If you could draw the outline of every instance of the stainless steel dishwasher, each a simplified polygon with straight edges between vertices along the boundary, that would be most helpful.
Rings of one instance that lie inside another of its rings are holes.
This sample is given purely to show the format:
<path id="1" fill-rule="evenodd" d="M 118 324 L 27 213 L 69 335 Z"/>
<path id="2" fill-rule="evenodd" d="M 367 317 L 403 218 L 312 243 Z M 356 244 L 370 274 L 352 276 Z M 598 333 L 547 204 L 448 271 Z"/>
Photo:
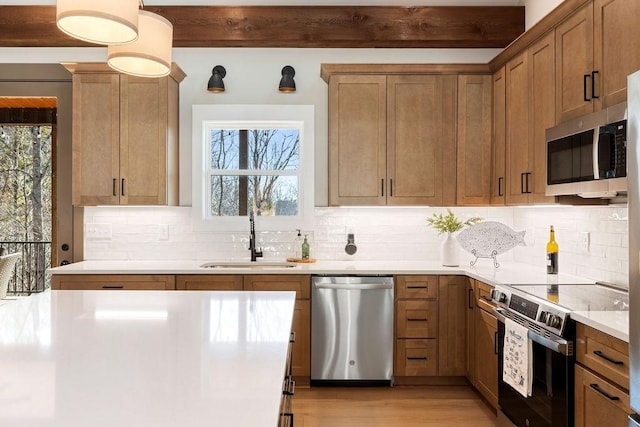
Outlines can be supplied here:
<path id="1" fill-rule="evenodd" d="M 316 385 L 325 384 L 347 383 L 351 385 L 356 383 L 388 385 L 392 384 L 393 365 L 394 281 L 392 276 L 312 276 L 311 311 L 311 382 Z"/>

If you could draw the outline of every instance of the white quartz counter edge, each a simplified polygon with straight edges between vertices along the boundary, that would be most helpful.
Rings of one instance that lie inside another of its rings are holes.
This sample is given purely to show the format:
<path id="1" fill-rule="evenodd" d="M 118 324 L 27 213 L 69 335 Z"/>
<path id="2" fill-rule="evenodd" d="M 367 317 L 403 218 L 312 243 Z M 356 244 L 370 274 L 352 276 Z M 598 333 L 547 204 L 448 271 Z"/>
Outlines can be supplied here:
<path id="1" fill-rule="evenodd" d="M 405 274 L 466 275 L 492 285 L 511 284 L 537 284 L 541 283 L 556 284 L 568 283 L 573 284 L 582 284 L 593 283 L 593 280 L 565 274 L 547 275 L 544 266 L 536 267 L 525 264 L 514 263 L 495 269 L 490 265 L 477 267 L 464 266 L 454 267 L 443 267 L 437 262 L 407 261 L 319 261 L 315 263 L 297 265 L 292 268 L 233 268 L 213 269 L 200 267 L 205 261 L 84 261 L 46 270 L 51 274 L 214 274 L 318 274 L 335 275 L 355 274 L 359 275 L 374 274 Z"/>
<path id="2" fill-rule="evenodd" d="M 577 311 L 571 313 L 571 317 L 576 321 L 582 323 L 600 331 L 615 337 L 628 343 L 629 341 L 629 311 Z"/>
<path id="3" fill-rule="evenodd" d="M 262 269 L 240 268 L 210 269 L 200 267 L 205 261 L 177 260 L 179 261 L 85 261 L 47 270 L 51 274 L 320 274 L 335 275 L 354 274 L 363 275 L 370 274 L 465 275 L 491 285 L 536 284 L 587 284 L 595 282 L 586 278 L 565 274 L 547 275 L 544 266 L 537 267 L 520 263 L 505 263 L 497 270 L 490 264 L 473 267 L 466 265 L 455 267 L 443 267 L 437 262 L 407 261 L 320 261 L 309 264 L 300 264 L 292 268 L 274 268 Z M 571 317 L 587 325 L 628 342 L 628 312 L 579 312 Z M 612 322 L 610 318 L 616 317 L 617 321 Z"/>

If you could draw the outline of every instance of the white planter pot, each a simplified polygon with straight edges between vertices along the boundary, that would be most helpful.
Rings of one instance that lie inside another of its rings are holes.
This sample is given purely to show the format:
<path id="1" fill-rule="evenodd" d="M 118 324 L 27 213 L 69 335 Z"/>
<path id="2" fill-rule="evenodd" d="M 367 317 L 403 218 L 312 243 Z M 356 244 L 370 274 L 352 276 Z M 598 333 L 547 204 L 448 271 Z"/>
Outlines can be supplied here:
<path id="1" fill-rule="evenodd" d="M 460 252 L 460 246 L 458 241 L 456 237 L 451 233 L 447 233 L 445 239 L 442 243 L 441 248 L 441 260 L 443 266 L 447 266 L 454 267 L 459 266 Z"/>

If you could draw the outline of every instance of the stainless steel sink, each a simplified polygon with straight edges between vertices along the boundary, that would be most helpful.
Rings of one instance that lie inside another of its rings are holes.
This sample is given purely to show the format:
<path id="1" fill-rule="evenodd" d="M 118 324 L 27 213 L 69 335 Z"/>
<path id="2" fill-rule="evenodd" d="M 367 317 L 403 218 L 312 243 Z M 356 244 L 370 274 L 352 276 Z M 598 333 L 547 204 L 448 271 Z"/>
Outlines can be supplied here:
<path id="1" fill-rule="evenodd" d="M 289 268 L 293 268 L 297 266 L 297 263 L 264 261 L 254 262 L 243 262 L 223 261 L 221 262 L 209 262 L 201 265 L 200 268 L 228 269 L 268 269 Z"/>

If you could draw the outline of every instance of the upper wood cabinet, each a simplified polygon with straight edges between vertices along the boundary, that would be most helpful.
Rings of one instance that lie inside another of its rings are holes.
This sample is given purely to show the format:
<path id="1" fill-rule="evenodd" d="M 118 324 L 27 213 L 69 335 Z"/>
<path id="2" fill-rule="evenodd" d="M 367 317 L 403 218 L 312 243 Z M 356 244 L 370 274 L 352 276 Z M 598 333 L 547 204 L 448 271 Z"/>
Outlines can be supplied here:
<path id="1" fill-rule="evenodd" d="M 487 205 L 490 200 L 492 159 L 491 154 L 491 78 L 487 65 L 473 64 L 322 64 L 321 76 L 329 85 L 329 205 L 419 205 L 440 206 L 463 205 Z"/>
<path id="2" fill-rule="evenodd" d="M 490 205 L 505 205 L 506 181 L 506 137 L 505 133 L 506 125 L 506 82 L 505 65 L 493 74 L 493 105 L 492 116 L 493 120 L 492 133 L 492 147 L 491 149 L 492 157 Z"/>
<path id="3" fill-rule="evenodd" d="M 64 64 L 73 74 L 73 204 L 78 205 L 176 205 L 178 201 L 178 84 L 186 76 L 175 64 L 170 76 L 156 79 L 135 77 L 117 73 L 102 63 Z"/>
<path id="4" fill-rule="evenodd" d="M 329 88 L 329 205 L 442 205 L 455 203 L 455 109 L 456 77 L 444 75 L 331 75 Z"/>
<path id="5" fill-rule="evenodd" d="M 489 205 L 491 200 L 492 158 L 492 77 L 488 75 L 460 75 L 458 79 L 457 114 L 457 154 L 456 158 L 457 180 L 456 205 Z"/>
<path id="6" fill-rule="evenodd" d="M 386 129 L 387 121 L 386 98 L 386 76 L 378 75 L 336 75 L 331 78 L 329 85 L 329 204 L 333 206 L 340 205 L 386 205 L 386 198 L 383 193 L 386 176 Z"/>
<path id="7" fill-rule="evenodd" d="M 505 130 L 506 140 L 506 205 L 521 205 L 535 203 L 553 203 L 556 199 L 545 196 L 546 178 L 546 147 L 545 130 L 555 124 L 555 52 L 554 33 L 550 32 L 508 63 L 505 68 L 506 76 L 505 106 L 506 110 Z M 498 117 L 494 118 L 496 126 L 501 124 Z"/>
<path id="8" fill-rule="evenodd" d="M 626 100 L 626 76 L 640 68 L 640 52 L 636 49 L 629 49 L 628 46 L 640 38 L 640 27 L 636 24 L 640 13 L 640 2 L 633 0 L 592 0 L 565 21 L 556 27 L 556 47 L 557 105 L 556 118 L 558 123 L 613 105 Z"/>

